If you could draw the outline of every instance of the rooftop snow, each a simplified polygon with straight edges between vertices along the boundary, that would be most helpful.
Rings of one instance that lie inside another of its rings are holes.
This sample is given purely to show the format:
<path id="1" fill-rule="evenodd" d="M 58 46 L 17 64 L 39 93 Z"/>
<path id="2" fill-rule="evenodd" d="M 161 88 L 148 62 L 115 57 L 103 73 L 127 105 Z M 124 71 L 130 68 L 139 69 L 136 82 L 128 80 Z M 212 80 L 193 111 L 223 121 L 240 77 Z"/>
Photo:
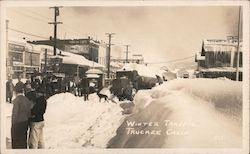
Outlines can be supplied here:
<path id="1" fill-rule="evenodd" d="M 207 68 L 202 68 L 201 71 L 208 72 L 236 72 L 236 68 L 232 67 L 219 67 L 215 68 L 209 68 L 205 69 Z M 243 68 L 241 67 L 239 67 L 239 71 L 241 71 L 242 73 Z"/>
<path id="2" fill-rule="evenodd" d="M 68 52 L 61 51 L 61 55 L 58 55 L 56 56 L 63 59 L 63 63 L 66 64 L 75 64 L 85 66 L 95 67 L 99 67 L 104 68 L 104 66 L 100 64 L 93 61 L 91 61 L 87 59 L 83 56 L 75 54 Z"/>
<path id="3" fill-rule="evenodd" d="M 144 64 L 128 63 L 126 64 L 120 69 L 116 71 L 122 71 L 126 70 L 127 71 L 131 71 L 135 70 L 137 71 L 139 75 L 147 77 L 154 77 L 155 79 L 156 75 L 158 75 L 162 76 L 162 74 L 161 70 L 153 67 L 142 65 Z"/>
<path id="4" fill-rule="evenodd" d="M 210 51 L 213 52 L 236 52 L 237 50 L 237 42 L 230 42 L 226 40 L 204 40 L 204 42 L 203 47 L 206 52 Z M 240 51 L 242 51 L 242 42 L 240 42 Z"/>

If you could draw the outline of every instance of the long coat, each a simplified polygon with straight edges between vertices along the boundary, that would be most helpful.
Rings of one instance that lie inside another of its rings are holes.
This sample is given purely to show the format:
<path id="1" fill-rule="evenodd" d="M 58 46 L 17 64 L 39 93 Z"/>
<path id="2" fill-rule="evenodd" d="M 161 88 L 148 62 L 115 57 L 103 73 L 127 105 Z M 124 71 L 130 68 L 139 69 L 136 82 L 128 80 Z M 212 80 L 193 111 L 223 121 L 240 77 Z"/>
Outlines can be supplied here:
<path id="1" fill-rule="evenodd" d="M 22 95 L 18 95 L 13 101 L 12 120 L 11 132 L 12 144 L 12 148 L 15 149 L 26 149 L 27 147 L 27 137 L 28 123 L 28 119 L 29 119 L 31 114 L 32 102 L 26 97 Z"/>
<path id="2" fill-rule="evenodd" d="M 13 97 L 14 85 L 11 81 L 7 81 L 6 84 L 6 98 L 12 98 Z"/>

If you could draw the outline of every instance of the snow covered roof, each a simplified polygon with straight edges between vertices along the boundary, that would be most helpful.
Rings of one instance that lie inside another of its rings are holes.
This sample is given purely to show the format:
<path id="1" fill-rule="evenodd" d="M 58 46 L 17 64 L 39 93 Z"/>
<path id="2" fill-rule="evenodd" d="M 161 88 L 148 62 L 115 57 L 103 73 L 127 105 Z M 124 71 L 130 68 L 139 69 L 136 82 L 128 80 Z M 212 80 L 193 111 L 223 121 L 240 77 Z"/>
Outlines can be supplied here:
<path id="1" fill-rule="evenodd" d="M 9 43 L 13 43 L 25 45 L 26 41 L 23 39 L 13 37 L 9 37 L 8 40 Z"/>
<path id="2" fill-rule="evenodd" d="M 199 71 L 208 72 L 236 72 L 236 68 L 232 67 L 218 67 L 216 68 L 203 68 Z M 242 73 L 243 68 L 241 67 L 239 67 L 239 71 L 241 71 Z"/>
<path id="3" fill-rule="evenodd" d="M 205 60 L 205 56 L 203 56 L 202 57 L 201 52 L 196 52 L 195 57 L 196 55 L 195 59 L 196 57 L 196 60 Z"/>
<path id="4" fill-rule="evenodd" d="M 90 70 L 86 71 L 86 74 L 103 74 L 103 72 L 101 70 L 97 69 L 88 69 Z"/>
<path id="5" fill-rule="evenodd" d="M 217 40 L 219 39 L 210 40 L 206 39 L 208 40 L 203 40 L 203 48 L 205 52 L 209 52 L 207 51 L 214 52 L 229 52 L 233 51 L 233 52 L 237 51 L 237 44 L 238 46 L 237 42 L 231 42 L 227 40 Z M 242 51 L 242 42 L 240 42 L 240 51 Z"/>
<path id="6" fill-rule="evenodd" d="M 27 50 L 28 48 L 28 50 L 36 53 L 40 53 L 45 51 L 46 48 L 48 52 L 49 55 L 50 53 L 52 55 L 53 54 L 53 50 L 54 50 L 52 46 L 44 45 L 37 45 L 29 43 L 26 43 L 25 46 Z M 58 54 L 61 50 L 57 49 L 56 50 Z"/>
<path id="7" fill-rule="evenodd" d="M 91 61 L 85 58 L 84 56 L 75 54 L 69 52 L 61 51 L 60 49 L 61 54 L 59 54 L 53 57 L 63 58 L 62 59 L 62 63 L 67 64 L 74 64 L 83 66 L 96 67 L 100 68 L 104 68 L 104 66 L 100 64 L 93 61 Z"/>
<path id="8" fill-rule="evenodd" d="M 124 65 L 121 69 L 117 70 L 118 72 L 121 71 L 131 71 L 136 70 L 140 76 L 150 77 L 154 77 L 155 79 L 156 75 L 158 75 L 162 76 L 162 74 L 158 72 L 160 72 L 159 69 L 154 68 L 149 66 L 146 66 L 142 64 L 130 63 L 128 63 Z"/>
<path id="9" fill-rule="evenodd" d="M 118 62 L 112 62 L 114 61 L 110 62 L 110 66 L 118 68 L 120 68 L 125 64 Z"/>
<path id="10" fill-rule="evenodd" d="M 100 76 L 96 74 L 87 74 L 87 78 L 99 78 Z"/>

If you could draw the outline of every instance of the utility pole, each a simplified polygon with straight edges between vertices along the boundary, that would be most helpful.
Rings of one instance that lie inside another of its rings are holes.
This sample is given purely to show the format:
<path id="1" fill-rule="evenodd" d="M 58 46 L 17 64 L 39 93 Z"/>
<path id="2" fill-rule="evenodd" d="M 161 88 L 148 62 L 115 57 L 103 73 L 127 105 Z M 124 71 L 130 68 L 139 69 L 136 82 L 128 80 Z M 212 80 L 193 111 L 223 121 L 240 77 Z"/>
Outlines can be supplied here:
<path id="1" fill-rule="evenodd" d="M 108 50 L 107 59 L 107 64 L 108 70 L 107 75 L 109 80 L 110 76 L 110 63 L 111 49 L 111 45 L 114 45 L 112 44 L 111 43 L 112 34 L 113 35 L 116 33 L 106 33 L 106 34 L 109 38 Z"/>
<path id="2" fill-rule="evenodd" d="M 10 58 L 11 58 L 9 54 L 8 43 L 8 28 L 9 20 L 6 20 L 6 51 L 7 57 L 6 55 L 7 59 L 7 71 L 8 75 L 12 73 L 9 72 L 11 72 L 11 68 L 10 70 L 11 66 L 11 62 Z"/>
<path id="3" fill-rule="evenodd" d="M 128 49 L 130 45 L 125 45 L 126 47 L 126 52 L 125 50 L 126 56 L 126 63 L 128 63 L 128 56 L 129 50 Z"/>
<path id="4" fill-rule="evenodd" d="M 57 16 L 59 16 L 59 8 L 62 8 L 60 7 L 49 7 L 54 9 L 54 22 L 49 22 L 49 24 L 53 24 L 54 26 L 54 55 L 56 55 L 57 40 L 57 24 L 62 24 L 62 22 L 57 22 Z"/>
<path id="5" fill-rule="evenodd" d="M 45 65 L 44 66 L 45 78 L 47 78 L 47 49 L 45 49 L 45 56 L 44 54 L 45 58 Z M 47 87 L 46 89 L 47 85 L 46 87 L 47 84 L 47 79 L 45 79 L 46 82 L 43 82 L 45 89 L 45 96 L 47 99 Z"/>
<path id="6" fill-rule="evenodd" d="M 241 19 L 241 7 L 240 5 L 239 10 L 238 25 L 238 34 L 237 49 L 237 55 L 236 70 L 236 81 L 239 81 L 239 68 L 240 54 L 240 27 L 241 23 L 240 25 Z"/>
<path id="7" fill-rule="evenodd" d="M 47 74 L 47 49 L 45 49 L 45 64 L 44 69 L 46 76 Z"/>

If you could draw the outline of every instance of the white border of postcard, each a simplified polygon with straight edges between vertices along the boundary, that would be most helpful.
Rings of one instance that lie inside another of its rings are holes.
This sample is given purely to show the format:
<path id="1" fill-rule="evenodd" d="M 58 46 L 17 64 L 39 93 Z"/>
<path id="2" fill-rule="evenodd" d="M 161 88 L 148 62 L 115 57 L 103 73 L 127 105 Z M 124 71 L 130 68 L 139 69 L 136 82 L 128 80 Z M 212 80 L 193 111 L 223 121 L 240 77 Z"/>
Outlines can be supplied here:
<path id="1" fill-rule="evenodd" d="M 15 1 L 0 1 L 0 8 L 1 32 L 0 30 L 1 42 L 0 41 L 1 50 L 0 54 L 1 60 L 1 67 L 0 71 L 1 75 L 0 79 L 1 83 L 1 87 L 5 87 L 6 75 L 5 59 L 6 55 L 6 39 L 5 30 L 6 8 L 11 7 L 33 7 L 37 6 L 41 7 L 56 6 L 223 6 L 243 6 L 243 41 L 244 39 L 243 50 L 245 51 L 243 57 L 243 71 L 244 69 L 243 80 L 244 84 L 243 85 L 243 148 L 239 149 L 232 149 L 228 148 L 224 149 L 210 149 L 206 148 L 198 149 L 135 149 L 88 149 L 78 150 L 74 149 L 38 150 L 12 150 L 6 149 L 4 123 L 4 116 L 5 100 L 5 90 L 1 89 L 1 143 L 1 153 L 14 153 L 21 154 L 25 153 L 29 154 L 34 153 L 56 153 L 60 154 L 73 153 L 71 154 L 78 153 L 138 153 L 165 153 L 221 153 L 219 154 L 225 153 L 236 154 L 245 153 L 249 153 L 249 28 L 250 30 L 249 23 L 249 9 L 250 1 L 122 1 L 124 0 L 118 1 L 78 1 L 74 0 L 70 1 L 61 1 L 57 0 L 53 1 L 42 1 L 38 0 L 22 1 L 17 0 Z"/>

